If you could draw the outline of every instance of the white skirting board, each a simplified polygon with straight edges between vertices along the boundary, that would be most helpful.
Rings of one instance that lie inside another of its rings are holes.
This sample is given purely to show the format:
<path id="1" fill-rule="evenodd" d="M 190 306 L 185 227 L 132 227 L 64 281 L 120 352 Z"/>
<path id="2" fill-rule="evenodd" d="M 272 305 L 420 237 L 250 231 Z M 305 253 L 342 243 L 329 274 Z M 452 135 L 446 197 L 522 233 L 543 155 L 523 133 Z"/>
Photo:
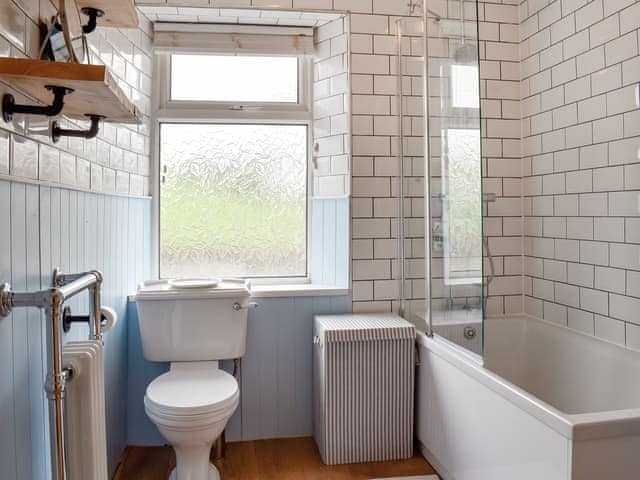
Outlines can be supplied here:
<path id="1" fill-rule="evenodd" d="M 435 475 L 424 475 L 420 476 L 409 476 L 397 477 L 373 479 L 371 480 L 439 480 L 439 477 Z"/>

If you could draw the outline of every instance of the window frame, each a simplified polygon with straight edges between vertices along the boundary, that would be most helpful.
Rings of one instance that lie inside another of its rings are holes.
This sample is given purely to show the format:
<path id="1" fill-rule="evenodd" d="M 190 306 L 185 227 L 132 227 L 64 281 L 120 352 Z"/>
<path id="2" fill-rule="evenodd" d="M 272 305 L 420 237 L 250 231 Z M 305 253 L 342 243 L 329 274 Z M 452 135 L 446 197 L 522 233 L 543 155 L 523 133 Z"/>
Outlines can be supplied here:
<path id="1" fill-rule="evenodd" d="M 289 55 L 268 55 L 248 54 L 244 55 L 234 54 L 226 54 L 204 53 L 192 54 L 178 52 L 167 56 L 168 80 L 166 91 L 166 100 L 167 104 L 197 107 L 199 105 L 211 106 L 223 108 L 227 108 L 240 104 L 251 107 L 260 107 L 268 104 L 272 109 L 282 109 L 286 110 L 304 103 L 304 88 L 303 81 L 304 73 L 301 60 L 299 56 Z M 252 57 L 262 57 L 273 58 L 278 57 L 297 58 L 297 96 L 296 101 L 287 102 L 275 101 L 227 101 L 205 100 L 180 100 L 171 98 L 171 94 L 173 86 L 171 73 L 172 67 L 173 55 L 181 55 L 186 56 L 191 55 L 195 55 L 203 57 L 208 56 L 212 56 L 239 57 L 243 56 Z"/>
<path id="2" fill-rule="evenodd" d="M 442 105 L 441 118 L 446 118 L 448 122 L 445 129 L 444 124 L 440 124 L 440 130 L 441 145 L 446 145 L 447 141 L 443 139 L 449 130 L 477 130 L 479 135 L 479 145 L 480 161 L 482 157 L 482 126 L 480 114 L 481 92 L 480 85 L 478 89 L 478 102 L 476 107 L 457 107 L 453 105 L 453 67 L 455 63 L 447 65 L 442 65 L 440 70 L 441 88 L 449 94 L 443 96 L 444 101 Z M 443 241 L 443 281 L 445 285 L 454 286 L 474 285 L 482 281 L 484 273 L 484 257 L 483 250 L 484 232 L 483 211 L 484 205 L 482 199 L 484 186 L 481 178 L 480 184 L 481 204 L 480 214 L 481 220 L 480 226 L 481 230 L 481 259 L 479 271 L 470 269 L 465 271 L 472 275 L 455 275 L 463 270 L 451 270 L 450 263 L 450 256 L 447 242 Z M 445 209 L 443 204 L 441 220 L 443 240 L 449 233 L 444 231 L 445 223 Z M 444 150 L 441 154 L 441 163 L 445 160 Z M 441 187 L 443 191 L 448 191 L 448 187 L 443 184 Z M 477 67 L 479 80 L 479 64 L 470 66 Z M 442 165 L 443 174 L 447 169 Z"/>
<path id="3" fill-rule="evenodd" d="M 478 102 L 477 106 L 470 107 L 464 106 L 458 106 L 454 105 L 453 96 L 454 98 L 454 77 L 453 73 L 454 67 L 471 67 L 476 69 L 476 78 L 479 83 L 480 79 L 480 69 L 479 65 L 460 65 L 453 63 L 449 67 L 449 86 L 448 84 L 449 91 L 447 106 L 448 110 L 458 116 L 465 117 L 472 111 L 471 115 L 477 112 L 479 112 L 480 106 L 479 102 L 481 98 L 480 91 L 480 86 L 478 82 Z"/>
<path id="4" fill-rule="evenodd" d="M 167 115 L 174 116 L 187 115 L 191 117 L 206 118 L 210 117 L 212 112 L 227 115 L 231 114 L 233 118 L 251 116 L 268 119 L 281 115 L 283 119 L 311 119 L 312 83 L 312 70 L 310 58 L 300 55 L 261 55 L 247 52 L 244 56 L 265 56 L 270 57 L 281 56 L 298 57 L 298 102 L 235 102 L 176 100 L 171 99 L 171 54 L 159 54 L 155 56 L 156 71 L 160 80 L 157 84 L 163 85 L 158 92 L 157 115 L 162 116 Z M 197 55 L 228 56 L 241 56 L 241 54 L 213 53 L 202 53 L 198 52 Z M 233 110 L 238 107 L 245 107 L 245 109 Z M 185 52 L 174 52 L 180 55 Z"/>
<path id="5" fill-rule="evenodd" d="M 311 284 L 311 233 L 312 203 L 311 199 L 313 175 L 313 124 L 311 88 L 313 80 L 311 59 L 302 55 L 289 55 L 298 57 L 298 102 L 241 102 L 186 101 L 170 99 L 171 85 L 170 54 L 162 54 L 154 55 L 154 67 L 158 80 L 153 86 L 152 103 L 153 107 L 152 122 L 153 135 L 152 150 L 153 165 L 152 182 L 153 197 L 152 202 L 152 278 L 160 279 L 160 216 L 161 166 L 160 149 L 161 143 L 160 132 L 162 123 L 185 124 L 252 124 L 275 125 L 300 125 L 307 127 L 306 223 L 306 275 L 296 276 L 242 277 L 249 279 L 256 285 Z M 211 53 L 211 55 L 226 55 L 226 53 Z M 259 56 L 247 52 L 247 56 Z M 182 55 L 186 52 L 175 52 Z"/>

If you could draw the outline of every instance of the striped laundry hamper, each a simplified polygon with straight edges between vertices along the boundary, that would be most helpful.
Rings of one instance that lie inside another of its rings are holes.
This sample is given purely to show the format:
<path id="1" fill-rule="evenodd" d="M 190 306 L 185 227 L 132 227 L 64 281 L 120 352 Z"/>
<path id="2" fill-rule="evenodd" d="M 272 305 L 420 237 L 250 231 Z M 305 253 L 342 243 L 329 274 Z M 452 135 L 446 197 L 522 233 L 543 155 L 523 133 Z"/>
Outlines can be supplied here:
<path id="1" fill-rule="evenodd" d="M 317 315 L 314 320 L 314 361 L 313 365 L 314 385 L 314 437 L 325 464 L 339 464 L 390 460 L 409 458 L 413 453 L 413 430 L 415 359 L 415 327 L 395 314 Z"/>

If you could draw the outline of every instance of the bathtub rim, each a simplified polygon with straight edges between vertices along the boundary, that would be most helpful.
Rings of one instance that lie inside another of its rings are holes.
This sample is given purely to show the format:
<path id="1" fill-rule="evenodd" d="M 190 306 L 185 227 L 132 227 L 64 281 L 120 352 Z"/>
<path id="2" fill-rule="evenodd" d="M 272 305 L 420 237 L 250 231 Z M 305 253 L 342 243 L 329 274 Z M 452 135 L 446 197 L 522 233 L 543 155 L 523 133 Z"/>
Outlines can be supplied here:
<path id="1" fill-rule="evenodd" d="M 628 409 L 576 414 L 565 413 L 507 380 L 485 367 L 482 357 L 474 354 L 438 335 L 430 337 L 423 332 L 417 331 L 416 342 L 423 346 L 441 358 L 526 412 L 565 437 L 574 440 L 584 440 L 631 435 L 640 435 L 640 407 Z M 534 322 L 541 322 L 550 327 L 567 330 L 567 327 L 524 314 L 492 316 L 490 319 L 518 318 Z M 571 334 L 580 335 L 624 349 L 624 347 L 575 330 L 570 330 Z"/>

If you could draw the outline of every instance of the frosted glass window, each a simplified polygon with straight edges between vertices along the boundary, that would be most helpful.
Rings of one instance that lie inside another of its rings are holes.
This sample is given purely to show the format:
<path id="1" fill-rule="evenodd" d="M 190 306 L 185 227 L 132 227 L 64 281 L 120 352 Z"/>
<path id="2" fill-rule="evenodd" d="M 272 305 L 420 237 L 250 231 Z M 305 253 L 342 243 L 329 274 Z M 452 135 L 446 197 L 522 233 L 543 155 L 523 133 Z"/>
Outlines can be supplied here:
<path id="1" fill-rule="evenodd" d="M 209 124 L 166 124 L 161 124 L 160 242 L 160 275 L 163 279 L 207 276 L 280 277 L 307 276 L 307 127 L 303 125 Z"/>
<path id="2" fill-rule="evenodd" d="M 173 54 L 171 58 L 171 83 L 170 94 L 172 100 L 185 101 L 248 102 L 298 103 L 298 57 L 231 56 L 227 55 L 193 55 Z"/>
<path id="3" fill-rule="evenodd" d="M 456 108 L 479 108 L 479 75 L 477 66 L 469 65 L 457 65 L 453 64 L 451 68 L 452 98 L 452 106 Z"/>
<path id="4" fill-rule="evenodd" d="M 446 147 L 443 159 L 443 169 L 446 173 L 446 191 L 443 215 L 445 226 L 444 244 L 445 250 L 445 271 L 449 280 L 456 278 L 474 278 L 482 276 L 482 197 L 480 151 L 480 129 L 447 129 L 444 141 Z"/>

